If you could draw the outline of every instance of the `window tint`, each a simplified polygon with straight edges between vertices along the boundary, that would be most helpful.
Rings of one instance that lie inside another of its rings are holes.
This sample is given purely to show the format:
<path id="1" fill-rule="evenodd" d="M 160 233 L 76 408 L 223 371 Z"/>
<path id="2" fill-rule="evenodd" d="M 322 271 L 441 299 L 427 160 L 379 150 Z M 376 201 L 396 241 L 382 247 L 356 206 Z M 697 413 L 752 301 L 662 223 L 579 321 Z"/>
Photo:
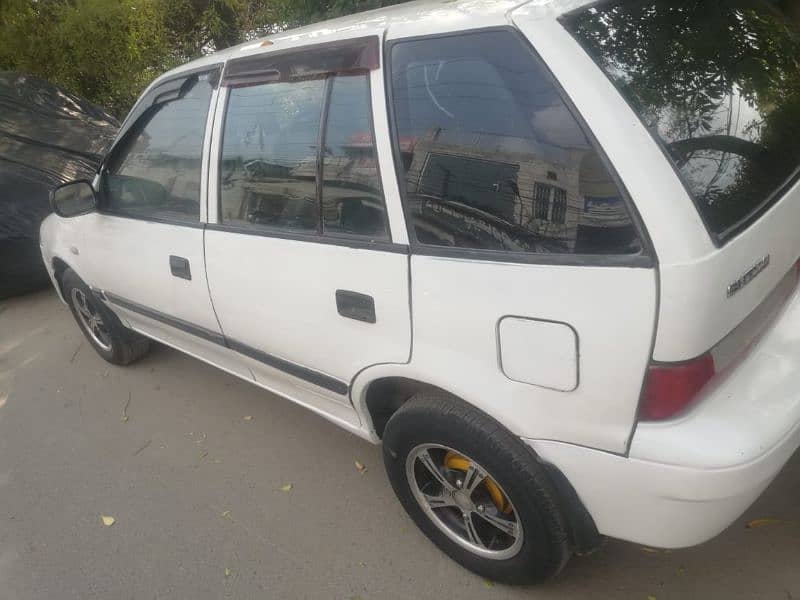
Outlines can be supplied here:
<path id="1" fill-rule="evenodd" d="M 362 235 L 382 239 L 388 239 L 384 204 L 377 166 L 377 159 L 372 131 L 368 81 L 366 75 L 337 77 L 333 79 L 327 121 L 323 167 L 322 207 L 324 232 Z"/>
<path id="2" fill-rule="evenodd" d="M 641 247 L 619 190 L 542 67 L 516 35 L 506 31 L 491 31 L 393 44 L 391 56 L 395 126 L 405 179 L 406 210 L 418 242 L 432 245 L 520 252 L 604 254 L 637 253 Z"/>
<path id="3" fill-rule="evenodd" d="M 230 89 L 223 138 L 221 162 L 221 223 L 254 224 L 297 231 L 316 232 L 318 228 L 319 210 L 316 198 L 316 172 L 318 135 L 323 103 L 324 79 L 315 79 L 295 82 L 282 82 Z"/>
<path id="4" fill-rule="evenodd" d="M 742 230 L 757 212 L 779 197 L 781 188 L 795 177 L 800 166 L 800 48 L 800 13 L 795 2 L 728 0 L 673 2 L 669 0 L 651 0 L 604 4 L 572 15 L 565 24 L 622 92 L 675 163 L 709 229 L 723 238 Z"/>
<path id="5" fill-rule="evenodd" d="M 145 218 L 165 218 L 198 221 L 200 212 L 201 163 L 205 125 L 213 87 L 208 74 L 190 79 L 184 86 L 184 93 L 178 99 L 152 107 L 130 131 L 110 161 L 104 178 L 105 194 L 103 209 L 110 212 Z"/>
<path id="6" fill-rule="evenodd" d="M 367 74 L 360 74 L 317 79 L 271 83 L 231 89 L 224 130 L 221 163 L 221 223 L 249 224 L 310 233 L 322 232 L 333 235 L 361 235 L 376 239 L 388 239 L 384 204 L 378 173 L 372 126 Z M 317 153 L 323 107 L 327 104 L 323 153 Z M 317 172 L 318 159 L 322 161 L 321 191 L 318 197 Z M 330 98 L 325 103 L 326 84 Z"/>

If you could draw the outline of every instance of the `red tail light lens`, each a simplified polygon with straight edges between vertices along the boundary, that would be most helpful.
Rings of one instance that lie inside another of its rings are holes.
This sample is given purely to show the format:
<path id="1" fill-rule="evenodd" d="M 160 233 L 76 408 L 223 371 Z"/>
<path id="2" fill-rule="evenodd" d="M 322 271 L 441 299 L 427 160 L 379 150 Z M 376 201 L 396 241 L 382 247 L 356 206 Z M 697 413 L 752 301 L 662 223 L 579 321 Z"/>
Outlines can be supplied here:
<path id="1" fill-rule="evenodd" d="M 712 379 L 715 373 L 714 361 L 710 353 L 707 353 L 689 362 L 674 364 L 654 364 L 649 367 L 647 375 L 640 413 L 640 420 L 653 421 L 666 419 L 675 415 L 685 408 L 696 396 L 701 389 Z"/>

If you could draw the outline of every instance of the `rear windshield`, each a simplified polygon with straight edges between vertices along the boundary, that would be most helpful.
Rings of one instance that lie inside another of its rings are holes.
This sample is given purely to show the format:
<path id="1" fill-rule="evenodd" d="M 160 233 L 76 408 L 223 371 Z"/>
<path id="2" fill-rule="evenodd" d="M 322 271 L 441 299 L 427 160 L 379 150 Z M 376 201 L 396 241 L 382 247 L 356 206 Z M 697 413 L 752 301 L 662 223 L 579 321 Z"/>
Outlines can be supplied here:
<path id="1" fill-rule="evenodd" d="M 722 242 L 749 225 L 795 181 L 800 170 L 800 3 L 793 0 L 694 0 L 679 2 L 667 0 L 604 3 L 569 15 L 563 23 L 611 79 L 672 159 L 712 235 Z"/>

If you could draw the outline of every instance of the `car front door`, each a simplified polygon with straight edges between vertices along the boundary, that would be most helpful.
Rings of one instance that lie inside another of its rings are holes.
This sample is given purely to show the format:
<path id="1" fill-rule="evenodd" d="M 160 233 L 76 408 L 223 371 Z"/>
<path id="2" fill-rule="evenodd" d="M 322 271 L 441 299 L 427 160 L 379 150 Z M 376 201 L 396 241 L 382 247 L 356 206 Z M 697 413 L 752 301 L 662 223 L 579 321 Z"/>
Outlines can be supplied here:
<path id="1" fill-rule="evenodd" d="M 221 88 L 217 122 L 221 138 L 218 161 L 212 160 L 212 183 L 216 174 L 219 186 L 210 194 L 210 221 L 206 234 L 207 271 L 212 298 L 228 345 L 245 357 L 258 383 L 307 405 L 353 418 L 348 399 L 350 381 L 361 369 L 376 363 L 407 363 L 411 346 L 407 244 L 393 241 L 380 177 L 371 104 L 382 91 L 378 62 L 378 36 L 307 48 L 295 55 L 269 53 L 228 63 Z M 388 148 L 388 126 L 383 115 L 384 137 Z M 382 166 L 391 170 L 390 154 Z M 291 76 L 301 67 L 304 77 Z M 348 62 L 356 55 L 361 63 Z"/>
<path id="2" fill-rule="evenodd" d="M 220 348 L 222 337 L 209 297 L 203 255 L 203 161 L 206 124 L 218 80 L 218 68 L 179 77 L 158 85 L 139 101 L 129 117 L 99 176 L 100 199 L 98 212 L 90 216 L 85 226 L 82 263 L 87 271 L 83 276 L 94 287 L 101 291 L 114 310 L 134 328 L 150 336 L 203 357 L 208 355 L 206 346 L 210 343 Z"/>

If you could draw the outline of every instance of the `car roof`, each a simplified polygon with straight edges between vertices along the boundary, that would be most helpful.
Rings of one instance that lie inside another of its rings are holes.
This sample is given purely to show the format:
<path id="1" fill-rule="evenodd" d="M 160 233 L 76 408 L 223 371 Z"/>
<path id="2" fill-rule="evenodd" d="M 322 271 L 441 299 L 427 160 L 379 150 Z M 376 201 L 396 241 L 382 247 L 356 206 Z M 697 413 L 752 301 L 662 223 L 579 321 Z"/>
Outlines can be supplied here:
<path id="1" fill-rule="evenodd" d="M 231 58 L 261 53 L 267 53 L 315 43 L 322 43 L 358 35 L 385 35 L 387 39 L 398 39 L 420 35 L 427 35 L 510 24 L 510 12 L 523 7 L 528 18 L 541 19 L 556 19 L 565 13 L 594 2 L 589 0 L 418 0 L 320 22 L 298 28 L 286 30 L 240 44 L 208 55 L 182 65 L 158 77 L 153 83 L 197 68 L 221 63 Z"/>

